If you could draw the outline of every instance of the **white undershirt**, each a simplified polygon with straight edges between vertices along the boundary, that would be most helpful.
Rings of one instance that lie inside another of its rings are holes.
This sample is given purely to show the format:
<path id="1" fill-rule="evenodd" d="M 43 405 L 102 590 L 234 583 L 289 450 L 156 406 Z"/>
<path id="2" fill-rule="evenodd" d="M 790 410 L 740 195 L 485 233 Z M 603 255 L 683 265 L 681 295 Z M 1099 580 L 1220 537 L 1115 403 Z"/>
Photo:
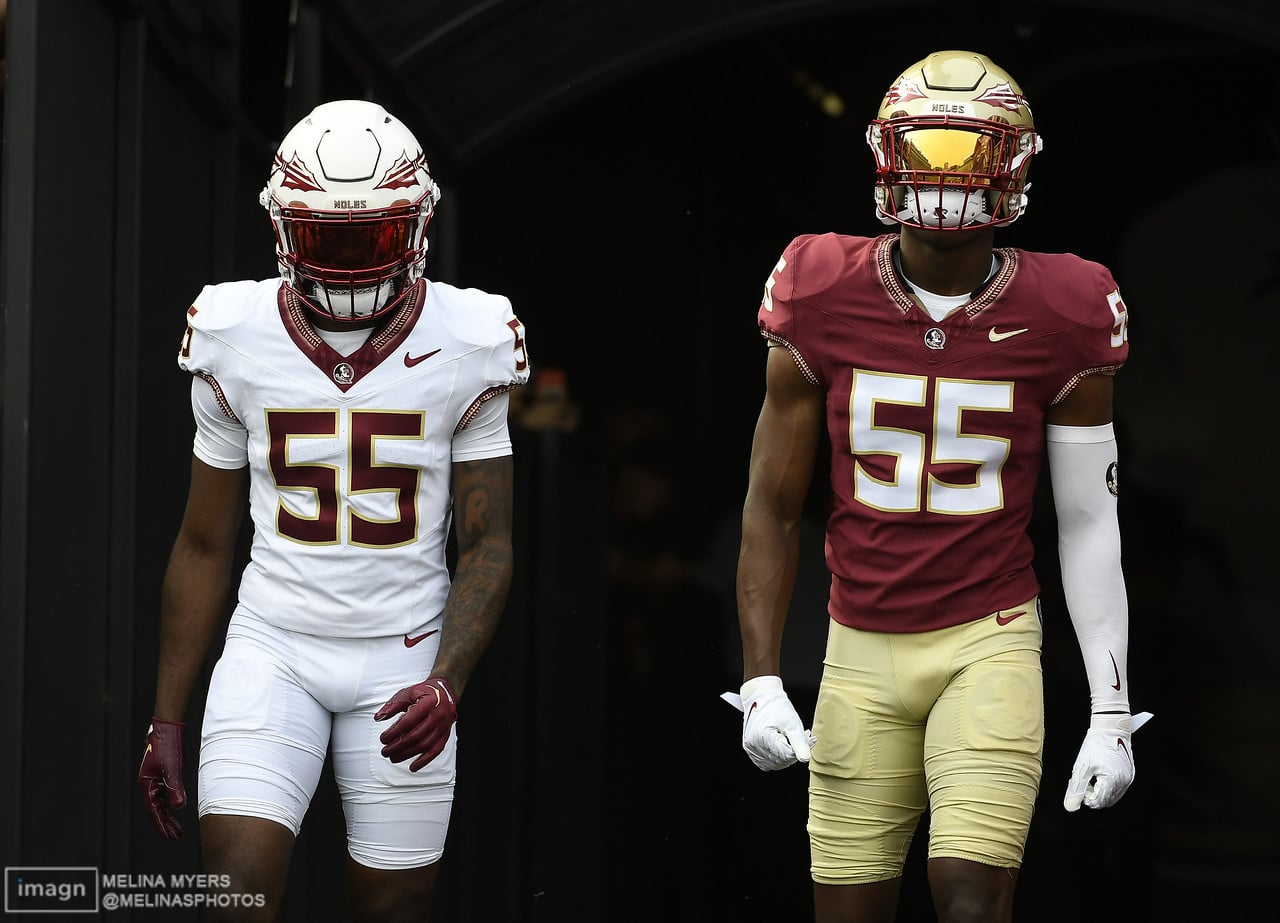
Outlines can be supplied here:
<path id="1" fill-rule="evenodd" d="M 906 277 L 904 272 L 903 277 L 926 311 L 935 322 L 940 322 L 955 310 L 972 300 L 972 293 L 956 295 L 942 295 L 924 289 Z M 984 284 L 995 272 L 999 265 L 997 257 L 993 254 L 990 268 Z"/>
<path id="2" fill-rule="evenodd" d="M 372 328 L 366 328 L 351 330 L 329 330 L 314 326 L 315 331 L 328 345 L 342 356 L 347 357 L 359 349 L 368 339 L 372 332 Z"/>
<path id="3" fill-rule="evenodd" d="M 942 295 L 925 290 L 912 283 L 914 293 L 925 310 L 934 321 L 940 322 L 951 313 L 971 300 L 969 294 L 953 295 Z"/>

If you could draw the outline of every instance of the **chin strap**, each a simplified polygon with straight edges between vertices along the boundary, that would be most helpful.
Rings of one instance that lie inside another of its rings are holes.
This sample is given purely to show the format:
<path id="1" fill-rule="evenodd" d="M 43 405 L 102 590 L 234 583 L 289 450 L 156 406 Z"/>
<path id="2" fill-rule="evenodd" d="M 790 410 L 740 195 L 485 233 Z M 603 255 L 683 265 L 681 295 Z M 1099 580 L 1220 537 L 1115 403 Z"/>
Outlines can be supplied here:
<path id="1" fill-rule="evenodd" d="M 942 188 L 934 187 L 907 188 L 902 207 L 895 217 L 904 223 L 931 229 L 953 229 L 986 224 L 992 220 L 990 215 L 986 214 L 986 195 L 980 190 Z M 926 215 L 931 215 L 938 220 L 926 220 Z"/>

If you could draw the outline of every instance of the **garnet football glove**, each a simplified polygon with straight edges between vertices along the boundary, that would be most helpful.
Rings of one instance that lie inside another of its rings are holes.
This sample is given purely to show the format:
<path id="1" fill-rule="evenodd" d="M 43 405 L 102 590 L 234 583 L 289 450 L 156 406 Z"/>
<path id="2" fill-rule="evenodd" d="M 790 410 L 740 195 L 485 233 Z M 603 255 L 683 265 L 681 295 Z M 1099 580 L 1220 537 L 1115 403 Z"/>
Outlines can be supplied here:
<path id="1" fill-rule="evenodd" d="M 153 717 L 146 736 L 146 746 L 138 775 L 138 783 L 153 824 L 161 835 L 167 839 L 176 840 L 182 835 L 182 828 L 173 811 L 186 805 L 186 794 L 182 779 L 183 759 L 183 723 L 166 721 Z"/>
<path id="2" fill-rule="evenodd" d="M 457 718 L 456 699 L 446 681 L 439 677 L 432 677 L 422 682 L 399 691 L 374 714 L 374 721 L 382 721 L 403 711 L 404 715 L 379 736 L 384 746 L 380 753 L 396 764 L 416 756 L 409 768 L 415 773 L 441 753 L 448 741 L 451 729 Z"/>
<path id="3" fill-rule="evenodd" d="M 753 763 L 760 769 L 769 771 L 782 769 L 798 761 L 807 763 L 810 759 L 811 748 L 816 742 L 806 729 L 784 690 L 780 676 L 756 676 L 743 683 L 740 691 L 743 714 L 742 746 Z"/>
<path id="4" fill-rule="evenodd" d="M 1135 767 L 1132 752 L 1132 734 L 1152 716 L 1145 712 L 1132 717 L 1128 714 L 1106 714 L 1094 715 L 1075 762 L 1064 800 L 1066 810 L 1074 812 L 1082 805 L 1096 809 L 1109 807 L 1119 801 L 1134 779 Z"/>

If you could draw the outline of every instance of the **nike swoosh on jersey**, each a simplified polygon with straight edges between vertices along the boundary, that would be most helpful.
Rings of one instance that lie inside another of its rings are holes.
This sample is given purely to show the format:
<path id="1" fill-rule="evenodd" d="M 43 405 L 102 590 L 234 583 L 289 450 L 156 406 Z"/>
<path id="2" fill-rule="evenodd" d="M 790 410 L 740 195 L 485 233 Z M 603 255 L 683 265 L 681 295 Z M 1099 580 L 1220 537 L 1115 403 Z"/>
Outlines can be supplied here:
<path id="1" fill-rule="evenodd" d="M 1118 666 L 1115 660 L 1114 655 L 1109 652 L 1113 666 L 1116 682 L 1110 685 L 1114 690 L 1119 691 L 1121 687 L 1121 682 L 1118 670 Z"/>
<path id="2" fill-rule="evenodd" d="M 996 615 L 996 620 L 998 625 L 1003 626 L 1008 624 L 1025 614 L 1025 610 L 1022 610 L 1007 616 L 999 614 Z"/>
<path id="3" fill-rule="evenodd" d="M 404 644 L 407 648 L 411 648 L 423 640 L 439 631 L 439 629 L 435 629 L 424 633 L 415 637 L 411 637 L 406 634 L 404 638 Z"/>
<path id="4" fill-rule="evenodd" d="M 998 342 L 1021 334 L 1029 331 L 1029 328 L 1021 328 L 1008 331 L 1000 332 L 993 326 L 989 331 L 988 335 L 991 342 Z"/>
<path id="5" fill-rule="evenodd" d="M 412 356 L 407 352 L 404 357 L 404 365 L 411 368 L 439 353 L 442 349 L 438 348 L 417 357 Z"/>

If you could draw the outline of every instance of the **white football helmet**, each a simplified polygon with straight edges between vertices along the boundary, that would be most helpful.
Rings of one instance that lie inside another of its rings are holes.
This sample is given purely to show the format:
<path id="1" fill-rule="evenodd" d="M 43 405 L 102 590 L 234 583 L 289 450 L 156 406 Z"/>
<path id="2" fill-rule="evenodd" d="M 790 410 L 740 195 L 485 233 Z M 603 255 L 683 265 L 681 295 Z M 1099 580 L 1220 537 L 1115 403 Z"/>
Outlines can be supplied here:
<path id="1" fill-rule="evenodd" d="M 362 100 L 340 100 L 319 105 L 287 133 L 275 156 L 268 182 L 258 200 L 270 213 L 275 231 L 281 276 L 307 307 L 324 318 L 353 323 L 365 322 L 395 308 L 423 273 L 427 244 L 425 230 L 441 193 L 429 172 L 421 147 L 411 132 L 380 105 Z"/>
<path id="2" fill-rule="evenodd" d="M 866 134 L 876 162 L 876 208 L 882 222 L 932 230 L 956 230 L 1012 224 L 1026 208 L 1027 173 L 1031 157 L 1044 146 L 1035 130 L 1031 110 L 1015 80 L 984 55 L 965 51 L 940 51 L 912 65 L 893 82 Z"/>

